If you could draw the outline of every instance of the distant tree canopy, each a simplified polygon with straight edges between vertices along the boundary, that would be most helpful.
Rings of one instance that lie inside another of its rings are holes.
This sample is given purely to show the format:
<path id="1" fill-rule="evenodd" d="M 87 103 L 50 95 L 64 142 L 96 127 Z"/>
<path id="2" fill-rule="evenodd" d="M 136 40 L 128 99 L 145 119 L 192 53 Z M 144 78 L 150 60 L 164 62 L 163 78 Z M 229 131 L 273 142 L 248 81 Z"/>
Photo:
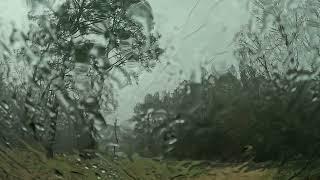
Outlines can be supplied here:
<path id="1" fill-rule="evenodd" d="M 44 142 L 51 155 L 55 145 L 58 149 L 91 148 L 96 146 L 96 141 L 99 136 L 99 131 L 107 126 L 105 118 L 106 113 L 114 111 L 117 105 L 113 92 L 117 84 L 121 89 L 124 80 L 126 84 L 136 79 L 141 71 L 131 71 L 125 64 L 129 62 L 148 70 L 154 66 L 163 51 L 158 44 L 159 35 L 153 31 L 153 21 L 152 10 L 149 4 L 143 0 L 68 0 L 64 1 L 38 0 L 29 2 L 31 9 L 29 13 L 30 26 L 28 32 L 24 33 L 14 29 L 10 39 L 1 41 L 1 47 L 3 59 L 3 63 L 13 63 L 15 68 L 8 67 L 2 75 L 6 91 L 13 96 L 2 97 L 10 104 L 10 109 L 19 108 L 16 112 L 6 112 L 2 119 L 8 116 L 16 117 L 18 125 L 15 130 L 23 129 L 26 134 L 32 134 L 37 141 Z M 12 81 L 13 77 L 19 81 Z M 23 44 L 16 48 L 18 43 Z M 20 68 L 20 72 L 14 70 Z"/>

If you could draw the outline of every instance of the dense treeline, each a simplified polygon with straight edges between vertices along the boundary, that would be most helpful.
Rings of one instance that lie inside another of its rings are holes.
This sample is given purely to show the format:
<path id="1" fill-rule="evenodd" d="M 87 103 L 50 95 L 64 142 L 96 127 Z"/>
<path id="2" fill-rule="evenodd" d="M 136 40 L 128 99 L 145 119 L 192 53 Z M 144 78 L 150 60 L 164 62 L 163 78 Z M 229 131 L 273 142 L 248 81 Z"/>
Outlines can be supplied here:
<path id="1" fill-rule="evenodd" d="M 275 160 L 285 162 L 290 159 L 315 159 L 319 157 L 317 150 L 319 145 L 320 123 L 320 106 L 319 97 L 320 89 L 319 60 L 319 3 L 313 0 L 286 2 L 280 1 L 256 0 L 251 5 L 254 19 L 239 32 L 235 38 L 236 47 L 235 55 L 239 61 L 239 66 L 230 68 L 227 73 L 219 74 L 204 71 L 201 83 L 185 82 L 173 92 L 146 96 L 144 103 L 138 104 L 135 109 L 135 116 L 130 120 L 136 122 L 134 131 L 137 151 L 146 156 L 166 156 L 177 158 L 210 159 L 237 161 L 252 159 L 259 161 Z"/>
<path id="2" fill-rule="evenodd" d="M 165 155 L 176 158 L 212 159 L 229 160 L 247 160 L 254 157 L 257 161 L 290 159 L 294 157 L 313 157 L 317 148 L 319 128 L 319 103 L 315 93 L 319 91 L 319 82 L 315 80 L 307 80 L 292 85 L 281 92 L 274 88 L 273 84 L 264 78 L 256 74 L 252 68 L 244 69 L 241 74 L 250 71 L 250 76 L 242 76 L 240 79 L 230 72 L 223 74 L 218 77 L 211 76 L 200 83 L 186 83 L 172 94 L 168 93 L 160 97 L 158 93 L 154 95 L 148 95 L 143 103 L 136 106 L 136 114 L 131 120 L 136 122 L 134 133 L 136 134 L 137 149 L 141 154 L 153 156 Z M 202 98 L 195 102 L 194 98 Z"/>

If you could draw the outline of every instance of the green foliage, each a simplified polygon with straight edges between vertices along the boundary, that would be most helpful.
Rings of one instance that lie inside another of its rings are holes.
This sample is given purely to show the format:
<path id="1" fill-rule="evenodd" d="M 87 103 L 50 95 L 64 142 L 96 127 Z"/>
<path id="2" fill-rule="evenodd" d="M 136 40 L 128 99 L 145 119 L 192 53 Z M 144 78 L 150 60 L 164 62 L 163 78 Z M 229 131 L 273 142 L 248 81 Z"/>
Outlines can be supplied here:
<path id="1" fill-rule="evenodd" d="M 3 87 L 9 93 L 15 88 L 15 97 L 8 100 L 20 111 L 11 112 L 12 119 L 21 112 L 21 116 L 16 118 L 19 125 L 15 128 L 19 133 L 22 129 L 39 141 L 43 142 L 48 149 L 51 157 L 55 147 L 63 151 L 75 148 L 95 148 L 97 139 L 101 138 L 100 131 L 107 128 L 105 116 L 117 108 L 117 102 L 115 98 L 114 91 L 135 80 L 142 71 L 136 72 L 132 71 L 126 67 L 126 62 L 135 63 L 142 70 L 149 70 L 154 66 L 163 50 L 159 47 L 158 40 L 161 37 L 150 29 L 145 29 L 144 24 L 133 18 L 145 6 L 150 8 L 144 9 L 148 17 L 141 17 L 148 22 L 153 22 L 152 11 L 146 1 L 134 0 L 127 1 L 121 0 L 67 0 L 57 7 L 58 1 L 30 1 L 32 7 L 28 15 L 31 24 L 26 34 L 14 29 L 9 40 L 1 39 L 1 53 L 5 58 L 1 62 L 11 61 L 21 72 L 15 72 L 14 68 L 4 69 L 4 82 L 12 83 Z M 15 82 L 13 77 L 19 80 Z M 21 44 L 17 48 L 16 44 Z M 23 64 L 24 68 L 19 64 Z"/>
<path id="2" fill-rule="evenodd" d="M 256 76 L 255 72 L 250 77 L 238 79 L 230 73 L 219 76 L 212 82 L 205 81 L 200 84 L 189 83 L 184 85 L 185 89 L 198 86 L 199 89 L 191 88 L 191 92 L 201 90 L 201 95 L 203 99 L 200 104 L 187 104 L 189 98 L 193 98 L 191 93 L 182 92 L 175 94 L 178 90 L 171 96 L 167 95 L 162 98 L 157 94 L 153 96 L 148 95 L 143 105 L 139 104 L 136 108 L 137 115 L 130 119 L 136 122 L 135 130 L 137 146 L 140 150 L 147 147 L 153 156 L 164 155 L 175 158 L 214 159 L 237 161 L 247 160 L 254 157 L 256 161 L 279 160 L 299 157 L 311 158 L 314 154 L 314 150 L 318 148 L 317 139 L 319 126 L 316 122 L 319 117 L 318 104 L 312 97 L 314 90 L 318 85 L 318 81 L 310 80 L 294 84 L 295 90 L 291 88 L 284 92 L 275 91 L 273 84 L 262 76 Z M 159 118 L 157 114 L 160 108 L 166 113 Z M 153 152 L 150 147 L 159 150 L 162 146 L 162 151 Z M 145 151 L 140 152 L 144 155 Z"/>
<path id="3" fill-rule="evenodd" d="M 232 71 L 217 76 L 203 77 L 201 83 L 197 84 L 190 82 L 183 84 L 184 90 L 191 87 L 190 91 L 179 91 L 180 87 L 171 94 L 163 97 L 149 95 L 144 104 L 137 105 L 137 113 L 132 119 L 136 124 L 135 134 L 139 137 L 146 137 L 150 141 L 142 142 L 137 139 L 140 148 L 157 145 L 165 148 L 160 152 L 153 152 L 149 150 L 154 155 L 166 155 L 175 158 L 213 159 L 237 161 L 252 159 L 259 161 L 265 161 L 272 160 L 285 162 L 294 159 L 305 159 L 310 160 L 319 158 L 317 151 L 319 144 L 319 77 L 318 49 L 319 43 L 314 35 L 318 33 L 313 22 L 320 21 L 317 15 L 319 4 L 314 1 L 294 1 L 289 5 L 281 1 L 274 1 L 258 0 L 252 4 L 253 14 L 256 18 L 253 23 L 246 26 L 236 35 L 235 40 L 237 44 L 235 54 L 239 61 L 239 76 Z M 163 116 L 163 120 L 157 120 L 153 112 L 157 112 L 160 106 L 169 116 Z M 173 141 L 158 141 L 168 137 Z M 175 124 L 181 119 L 185 120 L 180 124 Z M 192 95 L 193 92 L 201 94 L 197 96 Z M 153 108 L 152 112 L 147 110 Z"/>

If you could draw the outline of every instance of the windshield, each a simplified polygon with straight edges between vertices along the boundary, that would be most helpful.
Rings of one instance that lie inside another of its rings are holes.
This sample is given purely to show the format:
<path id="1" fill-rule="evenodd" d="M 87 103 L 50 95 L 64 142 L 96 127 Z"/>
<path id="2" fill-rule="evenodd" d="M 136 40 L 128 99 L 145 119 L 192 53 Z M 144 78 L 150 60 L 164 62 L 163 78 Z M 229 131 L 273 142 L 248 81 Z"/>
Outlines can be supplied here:
<path id="1" fill-rule="evenodd" d="M 1 0 L 0 8 L 0 179 L 125 179 L 154 180 L 193 179 L 197 180 L 216 179 L 316 179 L 320 178 L 318 146 L 320 135 L 320 70 L 320 2 L 316 0 L 74 0 Z"/>

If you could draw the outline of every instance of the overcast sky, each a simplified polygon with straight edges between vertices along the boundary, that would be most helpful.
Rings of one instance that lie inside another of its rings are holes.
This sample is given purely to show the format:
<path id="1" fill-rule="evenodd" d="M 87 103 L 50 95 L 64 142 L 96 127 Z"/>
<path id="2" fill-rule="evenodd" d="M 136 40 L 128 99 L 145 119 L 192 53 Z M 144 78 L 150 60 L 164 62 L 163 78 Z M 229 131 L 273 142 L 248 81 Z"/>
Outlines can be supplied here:
<path id="1" fill-rule="evenodd" d="M 149 0 L 154 12 L 156 24 L 156 30 L 162 34 L 161 45 L 167 49 L 166 55 L 161 58 L 162 62 L 154 69 L 152 73 L 144 73 L 140 78 L 139 85 L 128 86 L 119 93 L 119 98 L 120 106 L 118 111 L 120 118 L 124 120 L 130 117 L 135 104 L 142 101 L 147 93 L 153 93 L 159 91 L 174 89 L 182 80 L 190 78 L 192 72 L 196 72 L 198 80 L 200 78 L 199 69 L 201 64 L 206 64 L 203 62 L 213 59 L 214 65 L 217 70 L 222 71 L 232 64 L 237 63 L 232 54 L 232 41 L 235 33 L 239 31 L 240 26 L 247 23 L 249 15 L 246 0 Z"/>
<path id="2" fill-rule="evenodd" d="M 236 63 L 235 59 L 232 55 L 232 40 L 235 33 L 239 31 L 241 25 L 247 23 L 249 16 L 247 6 L 247 0 L 149 0 L 153 9 L 155 18 L 156 30 L 162 35 L 161 46 L 167 50 L 164 56 L 161 57 L 161 63 L 150 73 L 145 72 L 141 76 L 138 85 L 127 86 L 118 93 L 119 104 L 119 108 L 116 114 L 123 122 L 131 116 L 136 103 L 143 101 L 144 97 L 147 93 L 154 93 L 158 91 L 173 90 L 182 80 L 190 78 L 192 72 L 196 73 L 196 79 L 200 77 L 199 72 L 200 65 L 204 65 L 206 61 L 212 60 L 216 69 L 221 71 L 230 65 Z M 26 31 L 27 23 L 27 11 L 24 4 L 25 0 L 0 0 L 0 22 L 14 22 L 17 27 Z"/>

